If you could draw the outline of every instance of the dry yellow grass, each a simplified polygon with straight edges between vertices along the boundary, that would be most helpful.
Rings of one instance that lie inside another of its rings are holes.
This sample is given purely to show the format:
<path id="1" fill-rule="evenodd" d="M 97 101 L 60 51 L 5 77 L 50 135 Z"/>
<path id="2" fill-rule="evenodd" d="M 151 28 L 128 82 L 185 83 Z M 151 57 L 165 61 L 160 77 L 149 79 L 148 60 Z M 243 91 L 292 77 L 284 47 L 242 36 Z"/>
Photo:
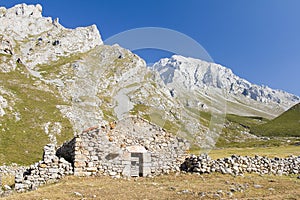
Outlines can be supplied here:
<path id="1" fill-rule="evenodd" d="M 8 186 L 14 185 L 14 178 L 16 178 L 12 175 L 2 175 L 2 179 L 1 182 L 2 182 L 0 186 L 1 187 L 5 185 L 10 185 Z"/>
<path id="2" fill-rule="evenodd" d="M 202 194 L 206 194 L 201 199 L 217 199 L 220 197 L 224 199 L 229 199 L 233 198 L 242 199 L 300 199 L 300 180 L 295 177 L 280 176 L 261 176 L 254 174 L 248 174 L 243 177 L 236 177 L 216 173 L 212 174 L 197 175 L 195 174 L 173 174 L 161 176 L 153 178 L 142 178 L 126 180 L 122 179 L 113 179 L 109 177 L 88 177 L 84 178 L 74 177 L 68 177 L 55 184 L 48 185 L 40 188 L 38 190 L 21 194 L 16 194 L 3 199 L 12 200 L 21 200 L 42 199 L 47 200 L 58 199 L 62 199 L 66 200 L 71 199 L 199 199 Z M 237 190 L 232 193 L 230 197 L 230 190 Z M 74 194 L 77 192 L 83 196 Z M 257 185 L 261 185 L 260 189 Z"/>

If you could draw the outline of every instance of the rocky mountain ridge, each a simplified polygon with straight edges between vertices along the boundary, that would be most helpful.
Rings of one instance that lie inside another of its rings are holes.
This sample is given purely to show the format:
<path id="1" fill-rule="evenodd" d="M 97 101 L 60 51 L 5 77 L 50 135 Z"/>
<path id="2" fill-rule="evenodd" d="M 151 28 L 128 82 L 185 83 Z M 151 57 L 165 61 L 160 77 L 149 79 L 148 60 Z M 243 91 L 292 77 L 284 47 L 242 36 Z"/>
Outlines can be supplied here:
<path id="1" fill-rule="evenodd" d="M 176 91 L 176 93 L 195 91 L 199 91 L 203 94 L 207 94 L 208 92 L 213 90 L 218 91 L 225 91 L 228 99 L 235 102 L 246 102 L 245 101 L 260 103 L 266 107 L 272 108 L 277 107 L 272 113 L 276 116 L 280 113 L 289 108 L 300 101 L 298 96 L 279 90 L 275 90 L 265 86 L 260 86 L 252 83 L 235 75 L 230 69 L 218 64 L 208 62 L 197 59 L 184 57 L 179 55 L 175 55 L 170 58 L 166 58 L 162 59 L 153 65 L 153 68 L 159 72 L 166 85 L 172 90 Z M 258 108 L 265 112 L 267 110 L 263 108 Z M 251 115 L 251 113 L 244 113 L 247 115 Z M 229 107 L 229 112 L 233 112 Z M 180 91 L 175 90 L 179 87 Z M 234 113 L 237 114 L 244 114 L 242 113 Z"/>

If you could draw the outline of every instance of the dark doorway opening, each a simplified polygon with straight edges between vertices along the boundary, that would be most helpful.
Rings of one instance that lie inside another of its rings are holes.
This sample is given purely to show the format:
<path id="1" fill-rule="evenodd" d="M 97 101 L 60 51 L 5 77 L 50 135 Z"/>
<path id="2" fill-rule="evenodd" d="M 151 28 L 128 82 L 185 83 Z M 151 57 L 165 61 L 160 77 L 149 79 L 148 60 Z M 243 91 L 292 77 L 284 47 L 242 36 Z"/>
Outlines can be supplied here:
<path id="1" fill-rule="evenodd" d="M 131 153 L 131 176 L 136 176 L 134 177 L 141 176 L 142 178 L 143 174 L 143 153 Z"/>

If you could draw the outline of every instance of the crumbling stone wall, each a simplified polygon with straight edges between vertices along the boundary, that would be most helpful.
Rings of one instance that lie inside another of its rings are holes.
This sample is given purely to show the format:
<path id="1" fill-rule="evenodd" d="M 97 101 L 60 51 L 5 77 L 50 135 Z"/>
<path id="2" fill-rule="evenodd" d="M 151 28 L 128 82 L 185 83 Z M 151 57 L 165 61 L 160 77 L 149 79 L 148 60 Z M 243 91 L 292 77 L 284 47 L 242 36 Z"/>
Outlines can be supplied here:
<path id="1" fill-rule="evenodd" d="M 36 163 L 32 165 L 24 171 L 23 169 L 19 170 L 16 174 L 15 179 L 15 190 L 18 192 L 22 192 L 35 189 L 39 186 L 47 183 L 54 182 L 58 180 L 67 175 L 73 174 L 73 169 L 71 163 L 67 162 L 64 158 L 60 158 L 55 155 L 56 153 L 55 144 L 49 144 L 44 147 L 44 153 L 43 160 Z"/>
<path id="2" fill-rule="evenodd" d="M 99 173 L 108 174 L 113 176 L 120 175 L 130 176 L 130 166 L 131 158 L 134 154 L 139 153 L 141 154 L 140 163 L 142 170 L 142 175 L 159 174 L 171 171 L 179 170 L 180 165 L 185 158 L 186 152 L 189 148 L 189 143 L 185 140 L 172 135 L 161 128 L 143 119 L 136 117 L 130 117 L 115 123 L 98 128 L 97 127 L 91 128 L 79 134 L 72 140 L 70 142 L 63 145 L 58 156 L 65 157 L 63 152 L 70 152 L 74 151 L 74 155 L 72 163 L 74 164 L 74 174 L 80 176 L 87 176 Z"/>

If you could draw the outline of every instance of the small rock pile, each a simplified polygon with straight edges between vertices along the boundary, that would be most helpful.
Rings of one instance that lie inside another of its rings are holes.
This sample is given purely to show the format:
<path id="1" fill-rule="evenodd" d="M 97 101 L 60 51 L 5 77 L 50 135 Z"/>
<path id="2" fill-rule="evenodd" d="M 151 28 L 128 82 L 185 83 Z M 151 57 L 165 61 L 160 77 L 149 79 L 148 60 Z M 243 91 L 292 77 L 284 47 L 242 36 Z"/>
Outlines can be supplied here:
<path id="1" fill-rule="evenodd" d="M 186 158 L 185 162 L 181 166 L 181 170 L 183 171 L 195 173 L 206 173 L 219 172 L 223 174 L 242 175 L 247 172 L 249 173 L 268 174 L 280 175 L 299 174 L 300 172 L 300 156 L 291 156 L 284 158 L 270 158 L 259 156 L 252 157 L 244 156 L 233 155 L 230 157 L 214 160 L 213 160 L 206 154 L 202 154 L 199 156 L 191 155 L 190 157 Z"/>
<path id="2" fill-rule="evenodd" d="M 73 169 L 72 165 L 63 158 L 60 158 L 56 156 L 55 144 L 49 144 L 44 147 L 44 153 L 43 160 L 36 163 L 32 165 L 24 171 L 25 170 L 20 170 L 16 173 L 15 180 L 15 190 L 18 192 L 24 192 L 28 190 L 35 190 L 39 186 L 48 183 L 54 182 L 60 179 L 66 175 L 70 175 L 73 174 Z"/>

